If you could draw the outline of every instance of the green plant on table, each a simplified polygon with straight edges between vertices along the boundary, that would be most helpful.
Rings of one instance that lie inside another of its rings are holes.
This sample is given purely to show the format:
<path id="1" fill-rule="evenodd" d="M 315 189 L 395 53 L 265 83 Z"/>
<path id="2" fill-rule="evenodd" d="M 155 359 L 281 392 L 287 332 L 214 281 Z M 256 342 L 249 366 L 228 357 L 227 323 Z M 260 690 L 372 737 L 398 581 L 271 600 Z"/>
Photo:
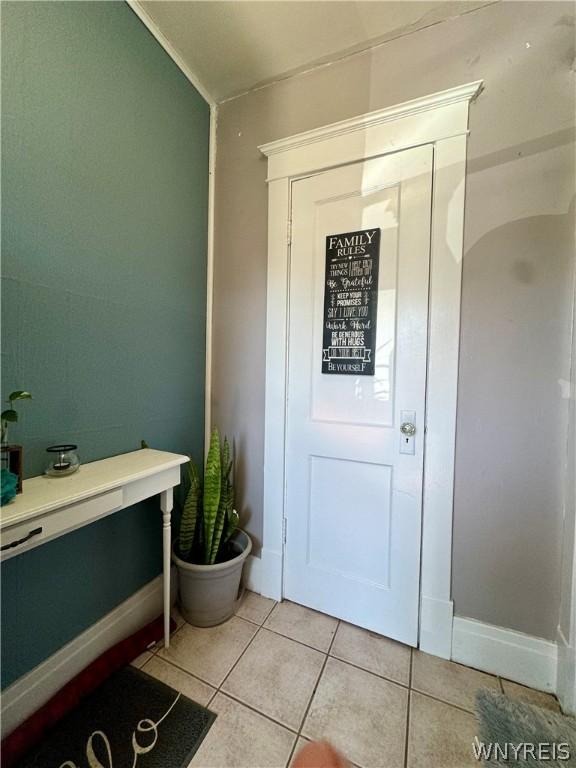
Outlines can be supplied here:
<path id="1" fill-rule="evenodd" d="M 232 480 L 233 461 L 231 457 L 230 446 L 226 436 L 221 444 L 218 430 L 213 428 L 203 479 L 192 461 L 188 463 L 189 480 L 190 486 L 183 506 L 178 543 L 178 552 L 181 559 L 201 564 L 213 564 L 217 561 L 228 559 L 230 539 L 239 526 L 239 517 L 234 508 L 234 492 Z"/>
<path id="2" fill-rule="evenodd" d="M 11 393 L 6 401 L 10 404 L 10 408 L 3 410 L 0 415 L 1 431 L 0 443 L 7 444 L 8 440 L 8 431 L 10 423 L 16 423 L 18 420 L 18 414 L 13 405 L 15 401 L 32 399 L 32 395 L 28 391 L 19 390 Z"/>

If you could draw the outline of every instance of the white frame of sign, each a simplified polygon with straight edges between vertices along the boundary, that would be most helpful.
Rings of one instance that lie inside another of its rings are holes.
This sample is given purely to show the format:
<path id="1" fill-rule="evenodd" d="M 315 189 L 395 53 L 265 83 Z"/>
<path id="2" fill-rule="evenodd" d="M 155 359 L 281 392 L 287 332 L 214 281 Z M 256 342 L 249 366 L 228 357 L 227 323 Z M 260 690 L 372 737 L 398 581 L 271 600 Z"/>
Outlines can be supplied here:
<path id="1" fill-rule="evenodd" d="M 283 565 L 285 530 L 285 450 L 291 208 L 291 185 L 296 179 L 343 165 L 426 144 L 433 144 L 434 152 L 429 317 L 428 370 L 423 504 L 419 648 L 427 652 L 448 659 L 451 655 L 453 614 L 451 594 L 453 499 L 463 241 L 464 204 L 469 105 L 480 93 L 483 81 L 478 81 L 263 145 L 259 149 L 268 159 L 268 186 L 269 191 L 264 490 L 264 528 L 259 580 L 261 594 L 280 600 L 283 595 Z"/>

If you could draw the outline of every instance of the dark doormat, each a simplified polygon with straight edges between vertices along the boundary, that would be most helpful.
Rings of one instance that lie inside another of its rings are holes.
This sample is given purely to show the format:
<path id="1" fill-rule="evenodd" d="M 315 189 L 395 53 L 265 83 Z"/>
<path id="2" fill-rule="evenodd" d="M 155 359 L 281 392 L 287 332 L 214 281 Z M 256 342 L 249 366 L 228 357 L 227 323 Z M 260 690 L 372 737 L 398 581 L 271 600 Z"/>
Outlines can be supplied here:
<path id="1" fill-rule="evenodd" d="M 213 713 L 158 680 L 135 668 L 126 667 L 115 674 L 84 700 L 55 726 L 39 744 L 18 763 L 19 768 L 87 768 L 100 765 L 106 768 L 186 768 L 216 717 Z"/>

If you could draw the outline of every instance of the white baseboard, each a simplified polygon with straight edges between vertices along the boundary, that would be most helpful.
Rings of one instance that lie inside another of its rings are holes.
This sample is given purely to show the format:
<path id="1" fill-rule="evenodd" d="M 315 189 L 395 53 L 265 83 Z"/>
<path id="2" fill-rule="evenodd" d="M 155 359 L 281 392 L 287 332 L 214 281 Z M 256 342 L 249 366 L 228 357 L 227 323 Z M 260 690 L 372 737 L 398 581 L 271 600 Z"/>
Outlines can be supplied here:
<path id="1" fill-rule="evenodd" d="M 162 591 L 162 576 L 160 575 L 146 585 L 85 631 L 29 672 L 24 675 L 1 693 L 1 731 L 2 739 L 44 704 L 68 682 L 109 648 L 138 630 L 158 616 L 162 611 L 163 600 Z M 173 601 L 175 596 L 176 581 L 174 567 L 171 581 Z"/>
<path id="2" fill-rule="evenodd" d="M 243 581 L 246 588 L 258 594 L 278 600 L 281 600 L 282 558 L 281 553 L 268 550 L 262 550 L 260 557 L 250 555 L 247 559 L 244 569 L 243 576 Z"/>
<path id="3" fill-rule="evenodd" d="M 455 617 L 453 629 L 452 659 L 457 662 L 543 691 L 555 693 L 557 688 L 557 671 L 558 651 L 556 643 L 504 628 L 497 627 L 467 618 Z"/>
<path id="4" fill-rule="evenodd" d="M 446 659 L 451 659 L 453 628 L 453 602 L 449 600 L 440 600 L 422 596 L 421 605 L 419 649 L 425 652 Z"/>
<path id="5" fill-rule="evenodd" d="M 261 555 L 260 578 L 260 594 L 278 601 L 282 600 L 282 552 L 264 548 L 263 547 Z"/>
<path id="6" fill-rule="evenodd" d="M 246 589 L 259 594 L 261 593 L 261 559 L 250 554 L 245 563 L 243 573 L 243 583 Z"/>
<path id="7" fill-rule="evenodd" d="M 558 659 L 557 676 L 557 695 L 564 713 L 573 715 L 576 714 L 576 648 L 567 641 L 560 627 L 558 627 L 557 634 Z"/>

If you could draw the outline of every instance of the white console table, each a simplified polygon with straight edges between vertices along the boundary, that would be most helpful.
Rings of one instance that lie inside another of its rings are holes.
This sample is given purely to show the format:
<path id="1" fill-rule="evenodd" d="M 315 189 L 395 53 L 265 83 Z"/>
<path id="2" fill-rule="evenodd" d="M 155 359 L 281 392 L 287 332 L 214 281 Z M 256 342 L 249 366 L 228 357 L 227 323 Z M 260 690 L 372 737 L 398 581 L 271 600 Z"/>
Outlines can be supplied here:
<path id="1" fill-rule="evenodd" d="M 66 477 L 39 476 L 24 481 L 22 494 L 17 495 L 13 502 L 0 509 L 0 554 L 2 560 L 8 559 L 152 496 L 160 494 L 160 506 L 163 517 L 163 575 L 164 645 L 169 646 L 170 601 L 171 513 L 173 506 L 173 488 L 180 483 L 180 465 L 189 461 L 187 456 L 150 449 L 143 449 L 137 451 L 82 465 L 77 472 Z"/>

